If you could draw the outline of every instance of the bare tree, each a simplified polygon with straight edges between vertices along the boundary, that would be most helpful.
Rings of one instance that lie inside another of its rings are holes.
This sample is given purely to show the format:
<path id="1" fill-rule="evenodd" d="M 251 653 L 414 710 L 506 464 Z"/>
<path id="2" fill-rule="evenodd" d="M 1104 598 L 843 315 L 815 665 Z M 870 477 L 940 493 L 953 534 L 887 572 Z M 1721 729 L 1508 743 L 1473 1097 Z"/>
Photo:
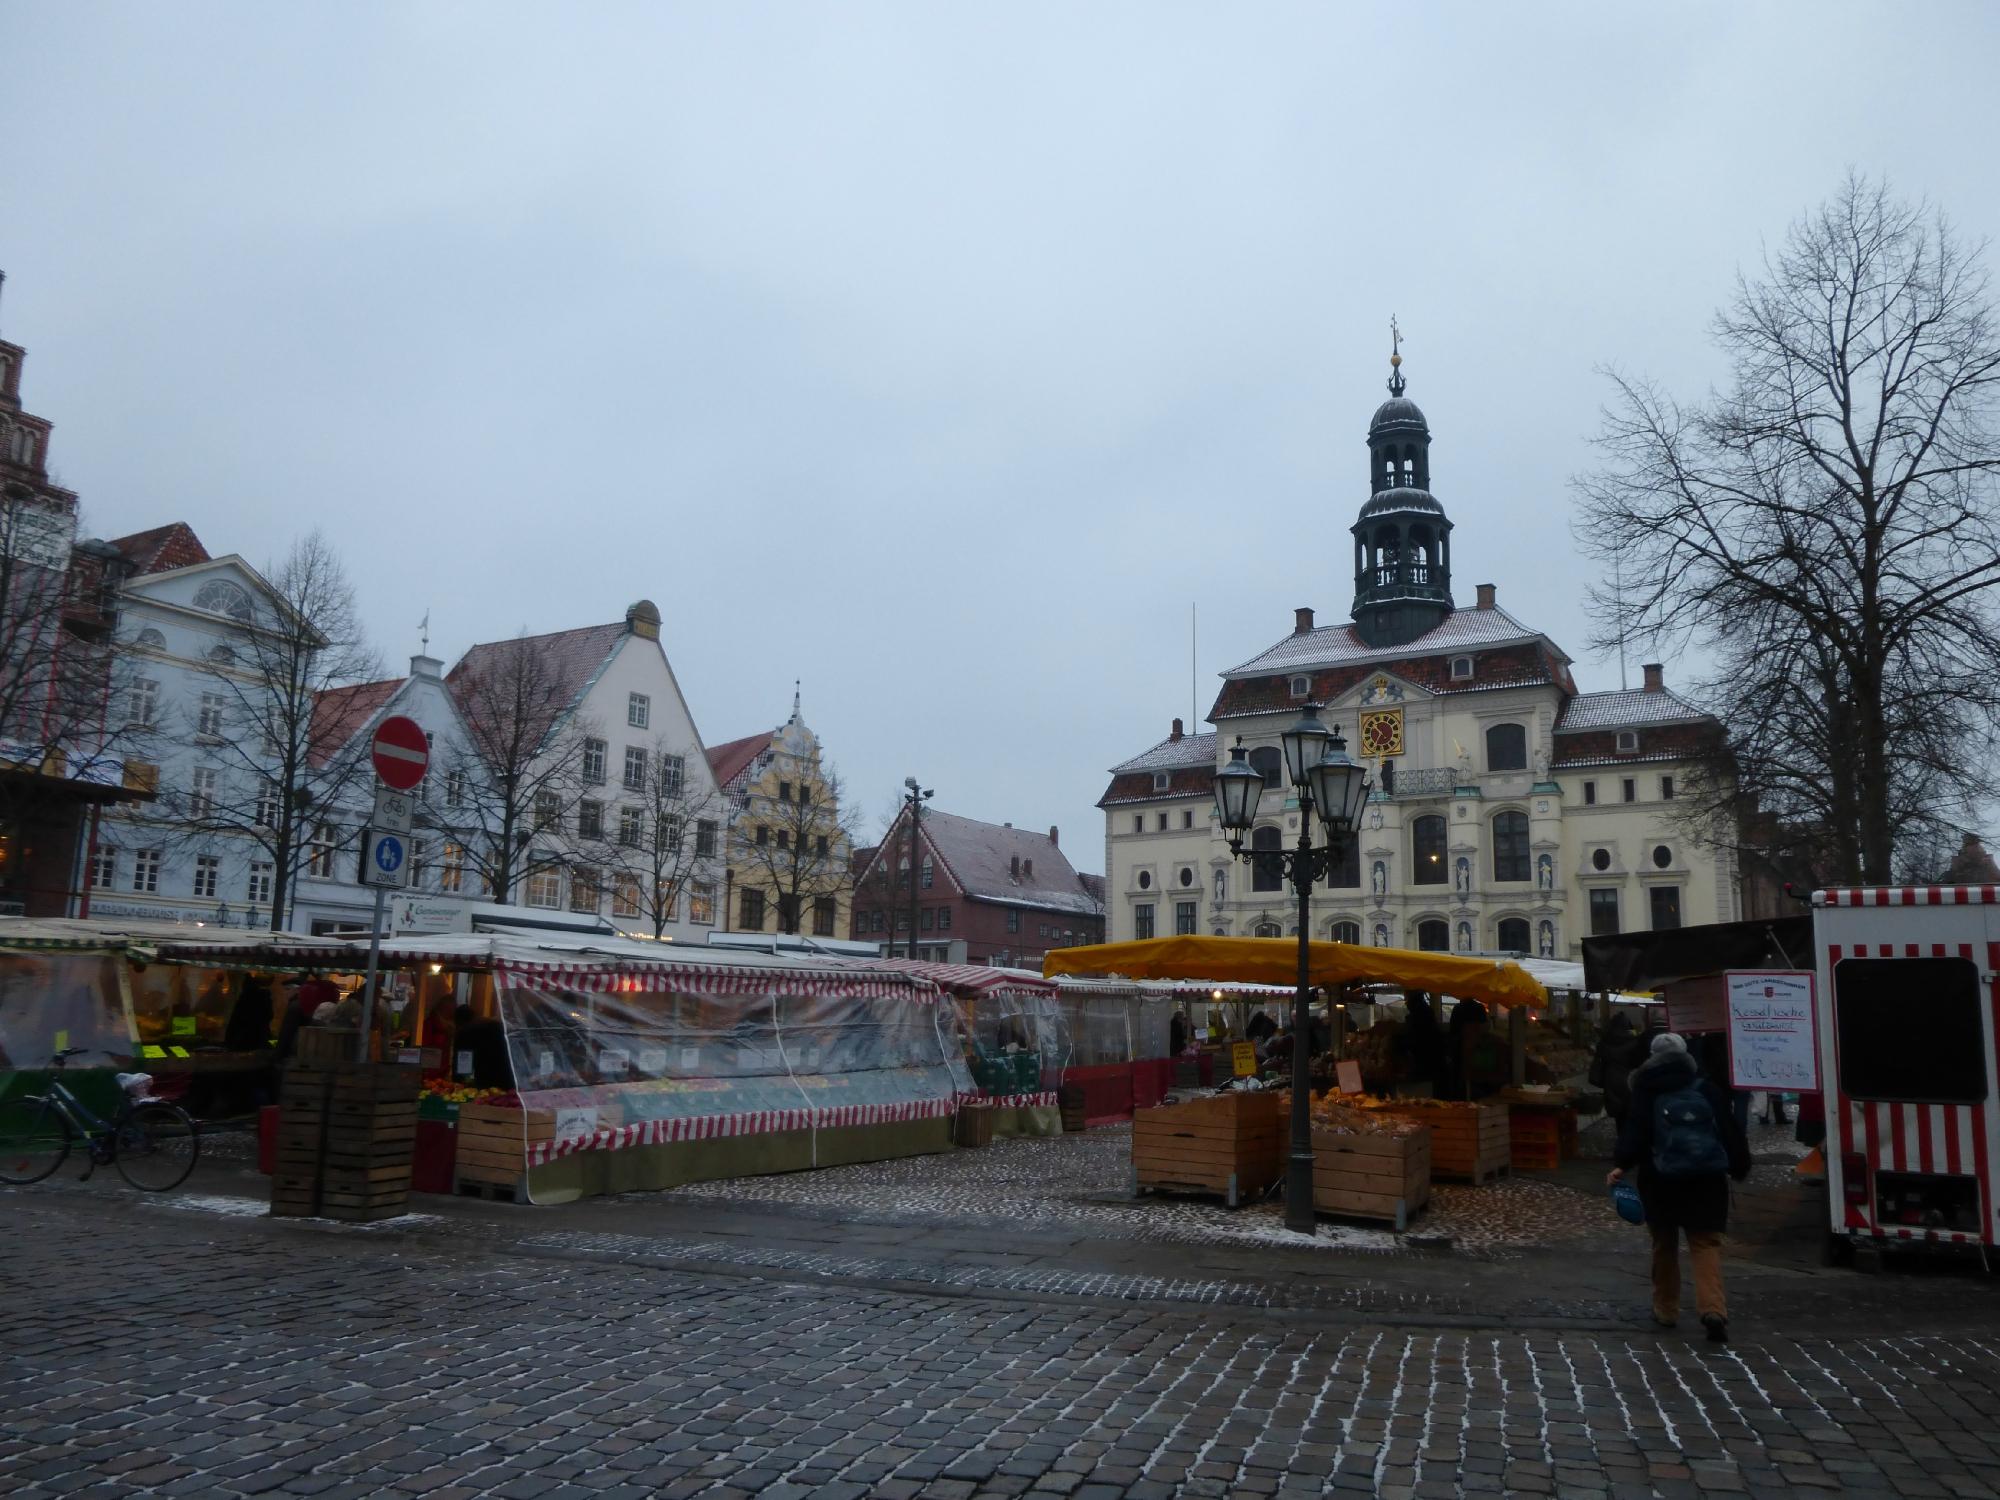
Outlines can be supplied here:
<path id="1" fill-rule="evenodd" d="M 684 893 L 697 883 L 711 883 L 718 858 L 722 801 L 708 776 L 690 776 L 692 747 L 672 744 L 662 736 L 649 746 L 640 787 L 625 782 L 615 805 L 582 803 L 576 858 L 593 872 L 604 871 L 611 883 L 615 914 L 621 907 L 638 912 L 638 918 L 658 938 L 672 921 Z"/>
<path id="2" fill-rule="evenodd" d="M 1941 214 L 1893 198 L 1886 186 L 1852 176 L 1832 199 L 1802 220 L 1717 316 L 1714 336 L 1733 366 L 1728 390 L 1685 406 L 1645 381 L 1614 374 L 1615 396 L 1597 441 L 1605 463 L 1579 480 L 1578 540 L 1618 581 L 1592 591 L 1604 623 L 1598 644 L 1634 639 L 1709 651 L 1716 667 L 1704 690 L 1736 733 L 1698 779 L 1686 816 L 1727 839 L 1750 807 L 1829 863 L 1820 878 L 1889 882 L 1899 867 L 1898 841 L 1926 849 L 1934 825 L 1965 819 L 1985 788 L 1985 754 L 2000 705 L 1992 586 L 2000 577 L 2000 536 L 1994 504 L 2000 453 L 1992 428 L 2000 352 L 1979 246 L 1965 248 Z"/>
<path id="3" fill-rule="evenodd" d="M 739 817 L 732 834 L 743 887 L 763 890 L 775 909 L 781 933 L 798 933 L 818 901 L 837 902 L 855 886 L 851 855 L 858 816 L 841 808 L 844 786 L 836 770 L 820 770 L 815 761 L 808 775 L 782 785 L 778 798 L 758 794 Z"/>
<path id="4" fill-rule="evenodd" d="M 449 680 L 466 728 L 467 742 L 448 750 L 442 769 L 426 778 L 421 806 L 425 824 L 446 832 L 463 850 L 468 863 L 497 903 L 509 904 L 522 881 L 571 862 L 570 830 L 578 801 L 606 781 L 606 746 L 588 722 L 572 713 L 575 692 L 526 632 L 512 640 L 484 649 L 478 660 L 461 667 Z"/>
<path id="5" fill-rule="evenodd" d="M 380 658 L 365 641 L 352 586 L 337 553 L 318 530 L 298 540 L 284 558 L 263 570 L 269 597 L 242 596 L 231 641 L 210 653 L 199 700 L 179 720 L 154 723 L 153 735 L 192 746 L 199 761 L 192 784 L 166 789 L 152 816 L 169 838 L 209 846 L 218 836 L 244 842 L 265 856 L 271 867 L 270 929 L 283 930 L 298 877 L 315 854 L 346 843 L 351 831 L 339 827 L 337 811 L 367 769 L 365 750 L 351 742 L 359 726 L 350 716 L 322 712 L 323 694 L 382 676 Z"/>

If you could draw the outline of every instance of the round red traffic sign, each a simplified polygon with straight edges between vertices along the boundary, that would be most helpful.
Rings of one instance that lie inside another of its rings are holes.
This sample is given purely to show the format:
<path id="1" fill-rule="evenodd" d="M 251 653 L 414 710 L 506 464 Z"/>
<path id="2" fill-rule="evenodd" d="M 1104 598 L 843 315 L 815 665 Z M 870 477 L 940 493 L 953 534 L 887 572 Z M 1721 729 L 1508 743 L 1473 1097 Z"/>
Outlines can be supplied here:
<path id="1" fill-rule="evenodd" d="M 393 716 L 384 720 L 375 733 L 371 747 L 371 758 L 376 775 L 384 784 L 397 791 L 411 791 L 424 779 L 429 763 L 429 747 L 426 734 L 414 720 L 404 716 Z"/>

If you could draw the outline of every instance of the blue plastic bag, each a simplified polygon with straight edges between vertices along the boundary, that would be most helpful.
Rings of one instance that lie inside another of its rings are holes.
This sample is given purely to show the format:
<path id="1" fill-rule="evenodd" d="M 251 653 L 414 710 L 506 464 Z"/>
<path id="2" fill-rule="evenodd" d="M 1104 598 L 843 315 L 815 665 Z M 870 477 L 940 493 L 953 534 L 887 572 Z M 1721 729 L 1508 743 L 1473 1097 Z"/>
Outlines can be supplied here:
<path id="1" fill-rule="evenodd" d="M 1645 1221 L 1645 1211 L 1637 1187 L 1628 1180 L 1621 1180 L 1610 1189 L 1613 1204 L 1621 1218 L 1634 1225 L 1643 1225 Z"/>

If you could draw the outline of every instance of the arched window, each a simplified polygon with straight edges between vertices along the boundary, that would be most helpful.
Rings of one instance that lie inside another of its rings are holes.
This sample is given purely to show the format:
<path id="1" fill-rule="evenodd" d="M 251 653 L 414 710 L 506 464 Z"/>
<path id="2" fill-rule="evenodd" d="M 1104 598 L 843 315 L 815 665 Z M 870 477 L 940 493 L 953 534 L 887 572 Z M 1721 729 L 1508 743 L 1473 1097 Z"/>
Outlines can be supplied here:
<path id="1" fill-rule="evenodd" d="M 1273 853 L 1252 860 L 1252 890 L 1258 892 L 1282 890 L 1282 863 Z M 1253 830 L 1251 844 L 1253 851 L 1278 851 L 1281 847 L 1282 834 L 1278 828 L 1266 826 Z"/>
<path id="2" fill-rule="evenodd" d="M 1528 764 L 1525 729 L 1521 724 L 1496 724 L 1486 731 L 1488 771 L 1525 770 Z"/>
<path id="3" fill-rule="evenodd" d="M 245 590 L 228 580 L 214 579 L 204 584 L 198 591 L 193 601 L 194 608 L 226 615 L 239 620 L 251 620 L 253 610 L 251 598 Z"/>
<path id="4" fill-rule="evenodd" d="M 1528 882 L 1531 878 L 1531 865 L 1529 848 L 1529 819 L 1520 811 L 1503 811 L 1495 816 L 1492 823 L 1493 841 L 1493 877 L 1496 882 Z"/>
<path id="5" fill-rule="evenodd" d="M 1259 922 L 1254 928 L 1253 935 L 1262 938 L 1277 938 L 1282 936 L 1281 927 L 1275 922 Z"/>
<path id="6" fill-rule="evenodd" d="M 1416 818 L 1412 825 L 1413 885 L 1442 885 L 1448 883 L 1449 873 L 1446 857 L 1446 824 L 1443 817 L 1434 815 Z"/>
<path id="7" fill-rule="evenodd" d="M 1429 952 L 1449 952 L 1450 941 L 1449 924 L 1443 919 L 1430 919 L 1418 923 L 1418 950 Z"/>
<path id="8" fill-rule="evenodd" d="M 1527 919 L 1509 918 L 1499 921 L 1497 931 L 1497 943 L 1499 950 L 1510 953 L 1527 954 L 1530 950 L 1530 928 Z"/>
<path id="9" fill-rule="evenodd" d="M 163 649 L 166 643 L 164 635 L 161 631 L 150 627 L 141 630 L 135 638 L 135 642 L 138 646 L 155 649 Z"/>
<path id="10" fill-rule="evenodd" d="M 1265 788 L 1281 787 L 1283 775 L 1283 757 L 1279 748 L 1272 746 L 1261 746 L 1251 749 L 1247 757 L 1249 765 L 1262 775 Z"/>
<path id="11" fill-rule="evenodd" d="M 1333 941 L 1355 945 L 1359 945 L 1361 941 L 1361 927 L 1356 921 L 1338 921 L 1332 924 L 1331 937 Z"/>

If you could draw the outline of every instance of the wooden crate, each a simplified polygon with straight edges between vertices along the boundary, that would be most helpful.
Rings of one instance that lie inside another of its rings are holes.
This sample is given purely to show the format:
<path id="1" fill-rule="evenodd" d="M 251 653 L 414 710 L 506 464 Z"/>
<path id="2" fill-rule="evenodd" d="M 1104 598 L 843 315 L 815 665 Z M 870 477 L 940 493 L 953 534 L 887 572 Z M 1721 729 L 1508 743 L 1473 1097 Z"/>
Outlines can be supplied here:
<path id="1" fill-rule="evenodd" d="M 1283 1178 L 1285 1150 L 1285 1098 L 1276 1092 L 1235 1092 L 1142 1110 L 1134 1113 L 1132 1144 L 1135 1191 L 1156 1188 L 1221 1196 L 1232 1205 L 1266 1191 Z"/>
<path id="2" fill-rule="evenodd" d="M 320 1216 L 351 1221 L 373 1221 L 406 1212 L 414 1150 L 421 1073 L 415 1068 L 343 1062 L 319 1068 L 295 1060 L 283 1076 L 272 1185 L 272 1214 L 282 1216 Z"/>
<path id="3" fill-rule="evenodd" d="M 1510 1108 L 1510 1161 L 1515 1169 L 1556 1171 L 1563 1161 L 1577 1154 L 1577 1125 L 1574 1111 L 1566 1107 L 1555 1108 L 1514 1103 Z"/>
<path id="4" fill-rule="evenodd" d="M 1317 1212 L 1389 1222 L 1399 1232 L 1427 1205 L 1431 1192 L 1432 1136 L 1428 1127 L 1403 1135 L 1359 1133 L 1353 1134 L 1319 1130 L 1313 1132 L 1314 1166 L 1314 1205 Z"/>
<path id="5" fill-rule="evenodd" d="M 299 1066 L 322 1068 L 352 1062 L 356 1054 L 358 1034 L 357 1030 L 307 1025 L 297 1031 L 293 1061 Z"/>
<path id="6" fill-rule="evenodd" d="M 1431 1164 L 1433 1177 L 1453 1177 L 1480 1184 L 1509 1169 L 1511 1154 L 1509 1112 L 1505 1103 L 1454 1104 L 1437 1101 L 1399 1100 L 1387 1111 L 1431 1126 Z"/>
<path id="7" fill-rule="evenodd" d="M 525 1201 L 526 1145 L 554 1140 L 555 1119 L 553 1110 L 510 1108 L 471 1102 L 460 1110 L 456 1151 L 455 1184 L 460 1192 L 485 1186 L 511 1188 L 516 1201 Z"/>
<path id="8" fill-rule="evenodd" d="M 989 1106 L 969 1105 L 959 1109 L 955 1119 L 955 1142 L 959 1147 L 976 1148 L 989 1146 L 993 1138 L 993 1111 Z"/>

